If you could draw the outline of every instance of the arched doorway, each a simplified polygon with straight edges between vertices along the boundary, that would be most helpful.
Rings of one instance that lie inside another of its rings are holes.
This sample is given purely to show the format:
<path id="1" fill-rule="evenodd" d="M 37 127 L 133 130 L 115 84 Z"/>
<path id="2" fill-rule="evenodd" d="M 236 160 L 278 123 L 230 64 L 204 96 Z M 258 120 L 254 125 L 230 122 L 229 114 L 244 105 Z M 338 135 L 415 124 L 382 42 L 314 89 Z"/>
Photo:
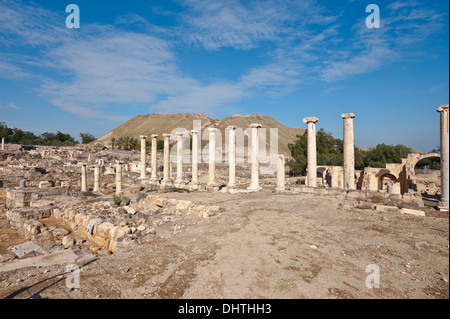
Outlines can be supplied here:
<path id="1" fill-rule="evenodd" d="M 397 184 L 398 181 L 396 177 L 393 175 L 389 173 L 385 173 L 381 175 L 378 180 L 378 186 L 379 190 L 383 190 L 387 191 L 388 189 L 388 188 L 392 187 Z"/>
<path id="2" fill-rule="evenodd" d="M 431 153 L 433 154 L 427 154 L 420 156 L 414 164 L 414 182 L 415 190 L 421 193 L 424 204 L 428 206 L 434 207 L 438 206 L 441 195 L 441 179 L 440 162 L 440 158 L 439 154 Z"/>

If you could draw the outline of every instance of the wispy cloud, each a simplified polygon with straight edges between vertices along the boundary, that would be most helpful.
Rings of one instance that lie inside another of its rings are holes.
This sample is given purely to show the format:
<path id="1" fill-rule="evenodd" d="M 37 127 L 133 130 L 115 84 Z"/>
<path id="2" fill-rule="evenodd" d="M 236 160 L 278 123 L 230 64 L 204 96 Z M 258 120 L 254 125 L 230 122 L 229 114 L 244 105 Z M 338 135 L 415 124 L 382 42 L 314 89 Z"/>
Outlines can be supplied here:
<path id="1" fill-rule="evenodd" d="M 113 110 L 144 106 L 155 112 L 202 112 L 211 114 L 216 110 L 255 95 L 276 97 L 288 94 L 302 86 L 319 81 L 333 84 L 346 78 L 373 71 L 410 56 L 419 54 L 419 50 L 412 50 L 442 27 L 442 14 L 414 2 L 396 1 L 388 6 L 389 15 L 383 16 L 381 29 L 367 29 L 362 18 L 347 32 L 343 32 L 339 19 L 341 12 L 330 12 L 316 1 L 296 0 L 277 1 L 263 0 L 240 1 L 236 0 L 222 1 L 179 0 L 186 11 L 177 14 L 179 24 L 173 27 L 162 27 L 155 25 L 140 15 L 132 13 L 117 18 L 114 25 L 83 24 L 82 32 L 72 32 L 63 25 L 64 16 L 31 4 L 10 0 L 0 2 L 0 46 L 6 48 L 25 47 L 37 54 L 0 53 L 0 76 L 12 79 L 36 78 L 31 68 L 46 69 L 50 74 L 40 75 L 38 90 L 42 96 L 64 111 L 89 118 L 101 118 L 122 122 L 125 117 L 116 115 Z M 198 49 L 215 52 L 228 48 L 235 50 L 259 50 L 263 63 L 244 70 L 234 79 L 199 80 L 180 69 L 182 53 L 176 50 L 179 44 L 194 46 Z M 153 12 L 162 15 L 172 15 L 159 7 L 153 7 Z M 138 32 L 126 30 L 131 25 Z"/>
<path id="2" fill-rule="evenodd" d="M 3 110 L 11 109 L 14 110 L 22 110 L 22 107 L 18 106 L 13 103 L 9 103 L 5 105 L 0 104 L 0 109 Z"/>
<path id="3" fill-rule="evenodd" d="M 183 25 L 182 29 L 184 39 L 193 44 L 198 44 L 209 50 L 215 50 L 225 47 L 231 47 L 236 49 L 245 50 L 253 49 L 265 42 L 281 42 L 288 38 L 300 36 L 308 24 L 316 24 L 320 25 L 332 22 L 337 17 L 322 15 L 322 9 L 312 1 L 301 0 L 297 1 L 288 0 L 284 1 L 260 0 L 241 1 L 235 0 L 224 1 L 216 0 L 211 1 L 189 0 L 181 1 L 187 9 L 182 16 Z"/>
<path id="4" fill-rule="evenodd" d="M 372 72 L 398 61 L 422 56 L 421 46 L 425 40 L 442 28 L 442 21 L 444 15 L 429 8 L 425 8 L 415 1 L 409 2 L 398 1 L 389 5 L 390 12 L 386 13 L 381 19 L 381 27 L 377 29 L 367 29 L 363 19 L 353 26 L 351 37 L 345 41 L 348 45 L 340 47 L 340 57 L 331 53 L 329 61 L 325 62 L 319 73 L 322 79 L 327 82 L 331 82 L 341 80 L 351 76 Z"/>

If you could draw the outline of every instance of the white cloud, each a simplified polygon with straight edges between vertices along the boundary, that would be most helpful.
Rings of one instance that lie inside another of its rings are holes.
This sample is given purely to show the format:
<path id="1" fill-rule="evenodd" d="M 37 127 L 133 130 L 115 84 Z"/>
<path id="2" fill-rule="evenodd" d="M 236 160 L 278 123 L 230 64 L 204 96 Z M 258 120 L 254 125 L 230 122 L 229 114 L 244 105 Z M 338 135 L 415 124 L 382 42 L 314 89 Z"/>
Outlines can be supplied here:
<path id="1" fill-rule="evenodd" d="M 0 109 L 5 110 L 9 109 L 18 110 L 22 110 L 22 107 L 18 106 L 13 103 L 9 103 L 5 105 L 1 105 L 0 103 Z"/>
<path id="2" fill-rule="evenodd" d="M 223 1 L 219 0 L 208 1 L 194 0 L 186 0 L 182 2 L 188 10 L 181 16 L 184 23 L 182 30 L 184 38 L 190 43 L 202 45 L 206 50 L 215 50 L 225 47 L 230 47 L 242 50 L 252 49 L 267 41 L 278 42 L 285 38 L 296 38 L 302 34 L 308 24 L 316 24 L 321 25 L 331 23 L 336 17 L 323 15 L 321 8 L 315 5 L 315 1 L 307 1 L 303 0 L 297 1 L 287 0 L 283 1 L 259 0 L 240 1 L 236 0 Z"/>
<path id="3" fill-rule="evenodd" d="M 217 1 L 181 0 L 186 10 L 179 14 L 179 25 L 168 29 L 155 26 L 140 15 L 132 13 L 116 19 L 116 25 L 83 24 L 81 33 L 65 28 L 65 16 L 36 6 L 8 0 L 0 4 L 0 44 L 6 47 L 25 46 L 35 48 L 38 55 L 1 54 L 0 76 L 11 78 L 24 78 L 32 74 L 27 67 L 38 67 L 57 72 L 57 76 L 41 76 L 39 92 L 55 105 L 67 112 L 90 118 L 103 118 L 115 121 L 124 121 L 124 116 L 115 116 L 115 110 L 144 105 L 157 112 L 200 112 L 211 114 L 222 107 L 255 95 L 276 96 L 289 94 L 300 87 L 316 81 L 335 82 L 356 75 L 371 72 L 412 54 L 411 47 L 418 44 L 439 29 L 442 16 L 435 11 L 398 1 L 389 6 L 392 12 L 391 16 L 383 16 L 381 30 L 366 29 L 363 20 L 357 22 L 349 35 L 341 31 L 337 14 L 328 14 L 314 1 L 299 0 L 277 1 L 263 0 L 239 1 Z M 259 49 L 265 62 L 241 72 L 235 79 L 218 79 L 202 82 L 183 72 L 179 67 L 182 53 L 177 54 L 177 45 L 184 41 L 212 52 L 227 48 L 242 50 Z M 141 32 L 124 31 L 129 24 Z"/>

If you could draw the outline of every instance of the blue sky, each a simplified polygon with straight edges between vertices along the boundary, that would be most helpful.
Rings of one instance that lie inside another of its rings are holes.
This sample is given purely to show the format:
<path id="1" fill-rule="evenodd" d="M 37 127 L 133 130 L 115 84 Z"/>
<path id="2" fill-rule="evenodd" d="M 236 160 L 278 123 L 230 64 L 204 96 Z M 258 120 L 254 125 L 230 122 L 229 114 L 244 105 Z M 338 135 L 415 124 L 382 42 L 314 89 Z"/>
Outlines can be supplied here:
<path id="1" fill-rule="evenodd" d="M 287 126 L 304 128 L 303 117 L 314 116 L 319 118 L 318 128 L 322 128 L 342 139 L 342 113 L 355 113 L 355 141 L 357 146 L 374 146 L 380 143 L 408 145 L 427 152 L 439 145 L 439 115 L 435 109 L 449 102 L 449 9 L 447 1 L 328 0 L 238 1 L 191 0 L 159 1 L 152 0 L 108 1 L 97 0 L 39 1 L 0 0 L 0 120 L 8 125 L 37 133 L 62 131 L 78 138 L 80 132 L 89 132 L 98 137 L 138 114 L 183 112 L 194 113 L 200 112 L 216 118 L 232 115 L 258 113 L 271 116 Z M 75 3 L 80 7 L 81 28 L 69 29 L 65 26 L 67 4 Z M 380 28 L 367 28 L 365 7 L 372 2 L 380 7 Z"/>

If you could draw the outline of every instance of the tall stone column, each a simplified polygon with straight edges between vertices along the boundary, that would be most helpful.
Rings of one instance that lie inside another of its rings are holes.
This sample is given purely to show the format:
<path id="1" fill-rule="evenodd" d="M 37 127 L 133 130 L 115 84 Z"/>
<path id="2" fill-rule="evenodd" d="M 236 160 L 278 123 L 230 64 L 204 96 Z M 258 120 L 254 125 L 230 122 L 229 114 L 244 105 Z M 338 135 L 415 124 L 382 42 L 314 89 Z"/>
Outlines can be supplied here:
<path id="1" fill-rule="evenodd" d="M 344 121 L 343 136 L 343 188 L 347 190 L 356 189 L 355 179 L 354 158 L 354 141 L 353 120 L 356 116 L 352 113 L 346 113 L 341 115 Z"/>
<path id="2" fill-rule="evenodd" d="M 208 185 L 210 186 L 214 186 L 216 185 L 215 176 L 215 144 L 216 128 L 210 128 L 208 129 L 209 133 L 209 152 L 208 156 L 209 166 L 209 180 Z"/>
<path id="3" fill-rule="evenodd" d="M 252 143 L 251 144 L 252 148 L 251 155 L 251 178 L 250 185 L 247 189 L 251 191 L 258 191 L 262 188 L 259 185 L 259 158 L 258 160 L 259 144 L 258 142 L 259 138 L 258 129 L 262 127 L 262 125 L 257 123 L 252 123 L 254 124 L 250 124 L 250 128 L 252 128 L 251 139 Z"/>
<path id="4" fill-rule="evenodd" d="M 86 173 L 86 169 L 87 165 L 85 164 L 81 164 L 81 191 L 83 192 L 87 192 L 87 186 Z"/>
<path id="5" fill-rule="evenodd" d="M 146 140 L 147 136 L 143 135 L 140 136 L 141 154 L 141 161 L 140 165 L 141 165 L 140 169 L 141 169 L 140 179 L 146 179 Z"/>
<path id="6" fill-rule="evenodd" d="M 99 165 L 95 165 L 94 170 L 94 186 L 93 190 L 94 192 L 98 192 L 100 189 L 99 185 L 100 173 L 100 167 Z"/>
<path id="7" fill-rule="evenodd" d="M 307 157 L 308 161 L 307 178 L 308 187 L 317 187 L 317 160 L 316 137 L 316 130 L 315 125 L 319 120 L 315 117 L 307 117 L 303 119 L 303 123 L 307 123 Z"/>
<path id="8" fill-rule="evenodd" d="M 228 128 L 229 136 L 229 141 L 228 145 L 229 147 L 228 151 L 229 163 L 229 181 L 227 187 L 231 188 L 236 186 L 236 131 L 235 133 L 236 126 L 231 125 L 226 128 Z"/>
<path id="9" fill-rule="evenodd" d="M 122 166 L 123 162 L 118 162 L 116 165 L 116 194 L 121 194 L 122 192 Z"/>
<path id="10" fill-rule="evenodd" d="M 165 133 L 163 134 L 162 134 L 164 138 L 164 151 L 163 170 L 163 179 L 161 184 L 164 186 L 168 183 L 170 179 L 169 175 L 170 161 L 170 134 Z"/>
<path id="11" fill-rule="evenodd" d="M 175 182 L 177 187 L 181 186 L 182 181 L 183 177 L 183 133 L 179 132 L 177 134 L 176 132 L 177 138 L 177 176 Z"/>
<path id="12" fill-rule="evenodd" d="M 437 110 L 440 114 L 440 156 L 441 178 L 441 198 L 440 202 L 438 206 L 439 210 L 445 212 L 449 212 L 449 105 L 441 105 Z"/>
<path id="13" fill-rule="evenodd" d="M 156 183 L 158 179 L 157 176 L 157 139 L 158 135 L 156 134 L 152 134 L 151 137 L 152 138 L 151 145 L 151 181 L 152 183 Z"/>
<path id="14" fill-rule="evenodd" d="M 194 188 L 198 188 L 198 157 L 199 153 L 198 140 L 198 133 L 200 133 L 196 130 L 191 130 L 192 136 L 192 175 L 191 186 Z"/>
<path id="15" fill-rule="evenodd" d="M 281 191 L 285 190 L 285 159 L 284 155 L 280 154 L 277 157 L 277 185 L 276 190 Z"/>
<path id="16" fill-rule="evenodd" d="M 2 152 L 4 149 L 4 145 L 5 139 L 6 138 L 2 137 L 2 142 L 1 146 Z"/>

